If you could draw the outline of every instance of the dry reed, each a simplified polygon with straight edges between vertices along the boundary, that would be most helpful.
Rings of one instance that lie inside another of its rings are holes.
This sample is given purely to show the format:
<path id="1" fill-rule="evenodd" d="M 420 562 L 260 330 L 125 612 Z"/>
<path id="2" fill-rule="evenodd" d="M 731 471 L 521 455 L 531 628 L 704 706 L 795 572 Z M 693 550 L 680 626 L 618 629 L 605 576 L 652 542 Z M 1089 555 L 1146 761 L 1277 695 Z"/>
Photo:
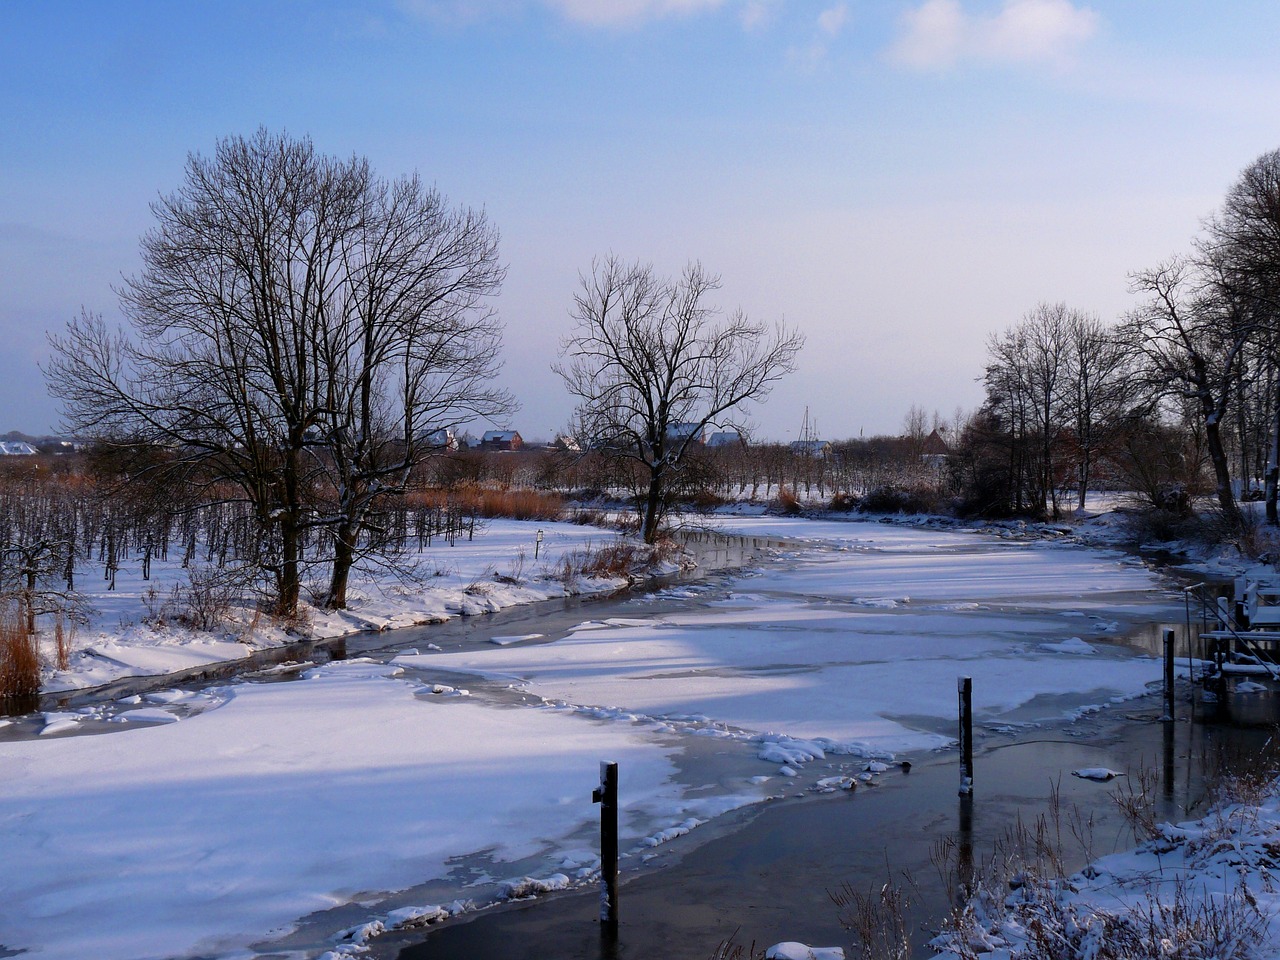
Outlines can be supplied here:
<path id="1" fill-rule="evenodd" d="M 12 697 L 29 696 L 39 692 L 40 678 L 40 658 L 36 638 L 25 630 L 20 618 L 10 613 L 0 619 L 0 697 Z"/>

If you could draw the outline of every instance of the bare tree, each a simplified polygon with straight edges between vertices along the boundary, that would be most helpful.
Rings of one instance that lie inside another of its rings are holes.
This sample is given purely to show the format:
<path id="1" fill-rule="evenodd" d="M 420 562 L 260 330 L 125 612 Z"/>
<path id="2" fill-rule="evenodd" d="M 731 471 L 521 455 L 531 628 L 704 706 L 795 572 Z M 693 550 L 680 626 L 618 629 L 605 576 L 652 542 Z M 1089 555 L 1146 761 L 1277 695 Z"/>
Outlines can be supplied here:
<path id="1" fill-rule="evenodd" d="M 322 460 L 333 500 L 323 514 L 330 521 L 334 552 L 326 607 L 345 608 L 350 570 L 361 553 L 377 552 L 386 535 L 379 508 L 405 491 L 417 465 L 446 448 L 450 432 L 473 419 L 506 416 L 515 406 L 510 396 L 493 384 L 500 366 L 501 325 L 486 301 L 499 291 L 504 272 L 498 260 L 497 234 L 481 212 L 449 208 L 442 196 L 413 177 L 391 183 L 375 182 L 369 189 L 363 228 L 340 247 L 342 285 L 320 322 L 320 367 L 326 388 Z"/>
<path id="2" fill-rule="evenodd" d="M 1238 367 L 1236 375 L 1238 428 L 1244 457 L 1248 398 L 1243 394 L 1252 387 L 1263 393 L 1261 404 L 1268 415 L 1260 432 L 1269 437 L 1267 461 L 1264 473 L 1267 520 L 1273 524 L 1280 523 L 1277 500 L 1280 495 L 1280 377 L 1276 376 L 1280 361 L 1280 150 L 1261 155 L 1239 175 L 1218 213 L 1207 222 L 1207 236 L 1200 245 L 1200 255 L 1216 275 L 1229 278 L 1234 294 L 1248 301 L 1257 321 L 1252 383 Z"/>
<path id="3" fill-rule="evenodd" d="M 1066 322 L 1067 347 L 1065 375 L 1062 379 L 1061 393 L 1064 418 L 1071 428 L 1074 442 L 1071 457 L 1074 461 L 1077 490 L 1077 508 L 1083 512 L 1096 464 L 1111 442 L 1126 425 L 1140 404 L 1133 372 L 1133 355 L 1114 330 L 1104 325 L 1097 316 L 1070 311 Z"/>
<path id="4" fill-rule="evenodd" d="M 366 528 L 379 493 L 403 486 L 406 463 L 420 455 L 432 423 L 447 425 L 469 407 L 456 393 L 468 393 L 477 381 L 455 371 L 469 348 L 480 378 L 493 375 L 497 327 L 480 300 L 497 290 L 496 239 L 482 215 L 452 211 L 413 179 L 388 185 L 374 177 L 365 159 L 334 159 L 317 154 L 310 142 L 258 131 L 254 136 L 223 139 L 211 158 L 192 154 L 181 189 L 151 205 L 158 225 L 142 239 L 143 268 L 119 293 L 130 331 L 112 330 L 99 318 L 83 315 L 52 341 L 54 356 L 47 371 L 51 391 L 62 400 L 67 428 L 78 435 L 149 455 L 142 474 L 163 485 L 197 485 L 210 494 L 249 505 L 261 533 L 256 564 L 273 581 L 277 613 L 292 617 L 298 606 L 307 531 L 328 526 L 353 556 L 353 543 Z M 496 394 L 484 386 L 473 405 L 487 410 Z M 330 603 L 341 603 L 346 580 L 330 588 Z"/>
<path id="5" fill-rule="evenodd" d="M 1207 277 L 1186 259 L 1176 259 L 1132 276 L 1133 289 L 1146 298 L 1143 304 L 1129 315 L 1124 327 L 1128 342 L 1141 359 L 1147 385 L 1156 395 L 1171 395 L 1193 403 L 1196 416 L 1204 430 L 1205 445 L 1214 473 L 1216 498 L 1225 519 L 1238 524 L 1240 513 L 1232 488 L 1230 470 L 1222 430 L 1231 397 L 1231 387 L 1246 346 L 1256 331 L 1256 317 L 1232 290 L 1226 274 Z"/>
<path id="6" fill-rule="evenodd" d="M 1067 373 L 1069 311 L 1064 304 L 1041 304 L 1026 315 L 1018 325 L 989 340 L 989 360 L 984 379 L 988 394 L 987 406 L 1007 422 L 1009 434 L 1011 505 L 1015 512 L 1028 506 L 1041 514 L 1059 515 L 1056 476 L 1057 438 L 1063 424 L 1061 392 Z"/>
<path id="7" fill-rule="evenodd" d="M 667 505 L 666 494 L 708 425 L 737 426 L 733 418 L 747 403 L 765 398 L 776 381 L 792 370 L 804 336 L 779 324 L 771 330 L 737 310 L 723 319 L 707 299 L 719 286 L 719 280 L 691 262 L 678 280 L 658 278 L 650 265 L 624 263 L 612 256 L 594 262 L 573 302 L 574 330 L 562 343 L 562 360 L 554 366 L 578 404 L 576 416 L 587 444 L 636 465 L 645 481 L 640 506 L 644 541 L 654 543 Z"/>

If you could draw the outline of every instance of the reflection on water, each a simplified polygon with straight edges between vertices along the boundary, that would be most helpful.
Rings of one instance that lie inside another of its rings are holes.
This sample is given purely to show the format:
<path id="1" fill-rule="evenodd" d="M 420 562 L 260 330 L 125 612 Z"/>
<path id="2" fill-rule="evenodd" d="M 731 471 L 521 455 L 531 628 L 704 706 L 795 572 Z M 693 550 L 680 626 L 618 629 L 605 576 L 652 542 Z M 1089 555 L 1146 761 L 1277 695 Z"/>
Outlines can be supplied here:
<path id="1" fill-rule="evenodd" d="M 1122 798 L 1155 823 L 1204 817 L 1223 777 L 1268 775 L 1280 768 L 1280 739 L 1273 735 L 1280 705 L 1273 695 L 1244 692 L 1230 691 L 1224 705 L 1260 721 L 1270 708 L 1269 722 L 1243 725 L 1189 710 L 1183 699 L 1178 722 L 1161 722 L 1158 696 L 1129 704 L 1128 715 L 1086 737 L 1077 729 L 1031 733 L 1025 738 L 998 742 L 975 757 L 976 793 L 960 798 L 955 752 L 915 766 L 908 777 L 889 778 L 877 789 L 806 803 L 783 803 L 765 810 L 739 830 L 707 842 L 679 862 L 626 883 L 622 889 L 619 943 L 602 944 L 595 920 L 596 896 L 588 892 L 490 912 L 470 922 L 374 942 L 374 958 L 458 960 L 489 956 L 520 960 L 554 956 L 563 960 L 612 960 L 617 957 L 708 957 L 716 943 L 730 938 L 763 946 L 785 940 L 849 947 L 850 940 L 824 890 L 877 891 L 889 880 L 911 891 L 907 916 L 915 959 L 933 956 L 925 944 L 963 892 L 998 854 L 1007 853 L 1020 826 L 1033 834 L 1042 821 L 1062 844 L 1056 855 L 1069 873 L 1092 859 L 1133 846 L 1140 840 L 1118 802 Z M 1072 770 L 1101 766 L 1126 774 L 1108 784 L 1071 777 Z M 672 949 L 682 943 L 702 951 Z"/>

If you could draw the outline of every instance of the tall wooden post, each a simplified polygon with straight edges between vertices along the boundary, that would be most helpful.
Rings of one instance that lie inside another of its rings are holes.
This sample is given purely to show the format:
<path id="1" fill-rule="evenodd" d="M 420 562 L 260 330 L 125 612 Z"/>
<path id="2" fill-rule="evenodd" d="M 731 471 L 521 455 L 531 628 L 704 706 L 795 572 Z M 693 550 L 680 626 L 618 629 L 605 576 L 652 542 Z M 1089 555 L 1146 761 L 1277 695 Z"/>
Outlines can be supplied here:
<path id="1" fill-rule="evenodd" d="M 1162 720 L 1170 722 L 1175 721 L 1175 705 L 1174 632 L 1171 628 L 1167 628 L 1162 631 L 1163 644 L 1164 712 Z"/>
<path id="2" fill-rule="evenodd" d="M 973 735 L 972 712 L 972 677 L 960 677 L 958 681 L 959 707 L 959 737 L 961 772 L 959 791 L 960 796 L 972 795 L 973 787 Z"/>
<path id="3" fill-rule="evenodd" d="M 616 938 L 618 926 L 618 905 L 617 890 L 618 868 L 618 766 L 616 762 L 600 762 L 600 786 L 592 793 L 592 802 L 601 804 L 601 866 L 600 917 L 603 933 Z"/>

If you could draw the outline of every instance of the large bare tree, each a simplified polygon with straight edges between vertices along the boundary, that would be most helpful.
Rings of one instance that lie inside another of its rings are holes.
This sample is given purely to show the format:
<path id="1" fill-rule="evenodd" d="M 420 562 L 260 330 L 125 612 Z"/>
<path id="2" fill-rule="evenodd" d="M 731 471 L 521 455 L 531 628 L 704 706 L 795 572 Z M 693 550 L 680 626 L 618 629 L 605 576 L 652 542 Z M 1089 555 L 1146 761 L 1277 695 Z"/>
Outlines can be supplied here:
<path id="1" fill-rule="evenodd" d="M 667 503 L 667 494 L 708 425 L 739 426 L 734 419 L 748 403 L 765 398 L 776 381 L 792 370 L 805 338 L 781 324 L 771 327 L 748 318 L 740 309 L 724 316 L 708 300 L 721 284 L 698 263 L 690 263 L 678 279 L 660 278 L 649 264 L 626 263 L 613 256 L 594 262 L 573 302 L 574 330 L 562 343 L 561 361 L 554 366 L 577 401 L 576 419 L 586 444 L 637 466 L 644 481 L 639 505 L 643 540 L 655 542 Z"/>
<path id="2" fill-rule="evenodd" d="M 1258 331 L 1258 318 L 1247 300 L 1241 298 L 1227 273 L 1178 257 L 1157 267 L 1132 275 L 1132 289 L 1144 297 L 1142 304 L 1129 314 L 1122 330 L 1137 356 L 1148 387 L 1157 395 L 1171 396 L 1191 405 L 1203 431 L 1208 455 L 1214 473 L 1216 498 L 1224 519 L 1235 525 L 1240 521 L 1240 510 L 1233 491 L 1228 458 L 1223 433 L 1233 385 L 1248 344 Z"/>
<path id="3" fill-rule="evenodd" d="M 1237 411 L 1242 452 L 1245 446 L 1246 388 L 1253 387 L 1263 394 L 1261 406 L 1267 415 L 1261 432 L 1269 437 L 1265 481 L 1266 512 L 1269 523 L 1280 524 L 1280 511 L 1276 505 L 1280 496 L 1280 376 L 1275 375 L 1280 364 L 1280 151 L 1272 151 L 1262 155 L 1244 169 L 1228 193 L 1219 212 L 1207 221 L 1206 236 L 1199 245 L 1200 259 L 1233 297 L 1247 302 L 1256 322 L 1253 363 L 1254 382 L 1250 385 L 1241 371 L 1237 377 L 1238 394 Z"/>
<path id="4" fill-rule="evenodd" d="M 151 205 L 157 224 L 141 241 L 143 267 L 119 292 L 127 329 L 112 330 L 99 318 L 83 314 L 56 338 L 47 376 L 71 432 L 125 449 L 170 451 L 147 460 L 150 478 L 166 484 L 202 484 L 250 504 L 263 536 L 258 564 L 274 581 L 277 613 L 291 617 L 299 602 L 305 533 L 316 526 L 328 528 L 345 552 L 338 565 L 348 565 L 379 496 L 400 489 L 414 460 L 430 451 L 425 434 L 472 409 L 483 412 L 502 407 L 506 399 L 486 386 L 495 369 L 498 328 L 483 302 L 501 283 L 494 232 L 482 214 L 453 210 L 413 178 L 389 184 L 375 177 L 366 160 L 318 155 L 310 141 L 259 131 L 253 136 L 225 138 L 212 156 L 190 155 L 182 187 Z M 330 604 L 345 602 L 345 576 L 330 587 Z M 474 366 L 466 375 L 440 373 L 464 366 L 467 352 Z"/>
<path id="5" fill-rule="evenodd" d="M 327 392 L 324 410 L 327 484 L 333 498 L 324 515 L 331 520 L 334 553 L 326 606 L 344 608 L 353 561 L 385 540 L 379 506 L 405 490 L 418 463 L 443 448 L 450 431 L 474 419 L 506 416 L 515 405 L 506 392 L 494 386 L 502 329 L 487 300 L 498 291 L 504 273 L 497 255 L 497 234 L 480 212 L 450 209 L 437 191 L 425 189 L 416 177 L 372 186 L 366 226 L 341 248 L 343 283 L 332 307 L 323 318 L 320 361 Z"/>

